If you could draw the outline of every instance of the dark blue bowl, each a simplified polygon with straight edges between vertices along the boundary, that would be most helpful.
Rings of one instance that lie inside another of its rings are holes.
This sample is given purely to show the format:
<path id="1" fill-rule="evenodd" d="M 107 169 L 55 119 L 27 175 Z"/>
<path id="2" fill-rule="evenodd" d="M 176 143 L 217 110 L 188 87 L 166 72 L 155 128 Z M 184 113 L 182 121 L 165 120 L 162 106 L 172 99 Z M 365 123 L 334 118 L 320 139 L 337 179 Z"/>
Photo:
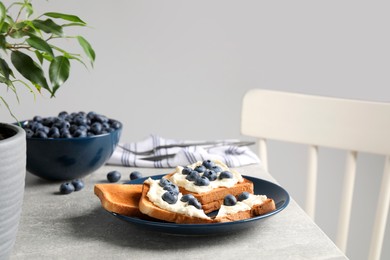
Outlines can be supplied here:
<path id="1" fill-rule="evenodd" d="M 46 139 L 36 138 L 27 138 L 27 171 L 35 175 L 48 180 L 71 180 L 83 177 L 93 172 L 102 166 L 111 156 L 120 138 L 122 127 L 112 132 L 100 135 L 86 137 L 72 138 L 50 138 Z"/>

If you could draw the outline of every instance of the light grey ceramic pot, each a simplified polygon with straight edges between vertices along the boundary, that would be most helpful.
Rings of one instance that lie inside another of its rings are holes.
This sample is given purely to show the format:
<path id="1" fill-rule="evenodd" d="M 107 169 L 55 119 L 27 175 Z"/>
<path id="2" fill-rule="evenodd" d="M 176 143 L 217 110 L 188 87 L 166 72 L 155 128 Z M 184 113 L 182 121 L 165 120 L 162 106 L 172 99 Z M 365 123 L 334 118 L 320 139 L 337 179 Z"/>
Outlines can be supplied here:
<path id="1" fill-rule="evenodd" d="M 8 259 L 12 250 L 16 238 L 22 206 L 24 191 L 26 168 L 26 140 L 25 131 L 20 127 L 10 124 L 0 123 L 0 204 L 0 259 Z M 6 136 L 8 137 L 2 140 L 1 136 Z"/>

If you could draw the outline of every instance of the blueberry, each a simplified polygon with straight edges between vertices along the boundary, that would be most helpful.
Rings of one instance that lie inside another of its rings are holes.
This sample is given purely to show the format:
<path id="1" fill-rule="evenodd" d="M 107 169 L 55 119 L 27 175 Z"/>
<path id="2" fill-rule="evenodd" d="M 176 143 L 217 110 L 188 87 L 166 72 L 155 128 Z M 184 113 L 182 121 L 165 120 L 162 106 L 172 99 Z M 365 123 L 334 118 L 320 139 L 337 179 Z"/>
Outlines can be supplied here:
<path id="1" fill-rule="evenodd" d="M 204 172 L 206 169 L 206 167 L 202 165 L 198 165 L 200 166 L 197 166 L 193 169 L 196 171 L 200 173 Z"/>
<path id="2" fill-rule="evenodd" d="M 78 126 L 73 124 L 68 128 L 60 128 L 62 133 L 62 131 L 66 131 L 66 130 L 70 132 L 70 133 L 74 133 L 78 128 Z"/>
<path id="3" fill-rule="evenodd" d="M 202 163 L 202 165 L 206 167 L 208 169 L 210 169 L 215 165 L 213 161 L 209 160 L 204 160 Z"/>
<path id="4" fill-rule="evenodd" d="M 202 209 L 202 206 L 200 202 L 195 198 L 191 198 L 188 200 L 188 204 L 193 206 L 198 209 Z"/>
<path id="5" fill-rule="evenodd" d="M 97 122 L 94 122 L 91 126 L 91 132 L 92 132 L 97 135 L 100 134 L 103 128 L 101 123 Z"/>
<path id="6" fill-rule="evenodd" d="M 73 137 L 85 137 L 87 136 L 87 132 L 81 129 L 77 129 L 73 134 Z"/>
<path id="7" fill-rule="evenodd" d="M 42 124 L 46 126 L 50 126 L 49 127 L 53 125 L 53 119 L 54 121 L 53 117 L 46 117 L 42 119 Z"/>
<path id="8" fill-rule="evenodd" d="M 219 179 L 232 178 L 233 178 L 233 174 L 231 172 L 227 171 L 224 171 L 220 173 L 219 178 Z"/>
<path id="9" fill-rule="evenodd" d="M 111 122 L 111 127 L 114 129 L 119 129 L 121 127 L 121 123 L 117 121 L 115 121 L 115 120 Z"/>
<path id="10" fill-rule="evenodd" d="M 114 182 L 118 182 L 119 181 L 121 177 L 121 173 L 118 171 L 115 170 L 110 172 L 107 175 L 107 180 L 112 183 Z"/>
<path id="11" fill-rule="evenodd" d="M 174 204 L 176 203 L 178 199 L 178 195 L 174 192 L 172 191 L 168 191 L 166 192 L 162 195 L 162 199 L 168 203 L 169 204 Z"/>
<path id="12" fill-rule="evenodd" d="M 159 184 L 162 188 L 163 187 L 171 183 L 168 179 L 164 178 L 161 178 L 159 182 Z"/>
<path id="13" fill-rule="evenodd" d="M 64 111 L 63 111 L 59 113 L 58 116 L 59 118 L 63 118 L 63 119 L 67 117 L 69 115 L 68 112 Z"/>
<path id="14" fill-rule="evenodd" d="M 31 129 L 25 129 L 26 133 L 26 137 L 29 138 L 33 137 L 34 133 Z"/>
<path id="15" fill-rule="evenodd" d="M 65 121 L 63 121 L 57 125 L 59 125 L 59 128 L 70 128 L 70 123 L 69 122 L 64 120 Z"/>
<path id="16" fill-rule="evenodd" d="M 69 115 L 65 115 L 64 120 L 67 120 L 65 121 L 71 122 L 73 117 L 72 116 L 68 114 Z"/>
<path id="17" fill-rule="evenodd" d="M 39 122 L 34 122 L 36 121 L 32 122 L 30 128 L 35 132 L 38 130 L 43 128 L 43 124 Z"/>
<path id="18" fill-rule="evenodd" d="M 237 203 L 237 199 L 232 195 L 230 194 L 226 196 L 225 195 L 224 201 L 225 202 L 223 202 L 225 206 L 233 206 Z"/>
<path id="19" fill-rule="evenodd" d="M 218 166 L 215 165 L 211 167 L 211 170 L 216 171 L 214 172 L 218 172 L 216 173 L 223 171 L 221 170 L 223 169 Z"/>
<path id="20" fill-rule="evenodd" d="M 42 122 L 43 118 L 40 116 L 34 116 L 33 119 L 33 121 L 40 122 Z"/>
<path id="21" fill-rule="evenodd" d="M 63 138 L 72 138 L 72 135 L 68 132 L 62 132 L 60 137 Z"/>
<path id="22" fill-rule="evenodd" d="M 182 196 L 181 199 L 182 202 L 188 202 L 191 198 L 195 198 L 193 194 L 186 194 Z"/>
<path id="23" fill-rule="evenodd" d="M 97 114 L 97 113 L 93 111 L 89 111 L 91 112 L 88 112 L 86 116 L 88 117 L 86 118 L 93 119 Z"/>
<path id="24" fill-rule="evenodd" d="M 70 130 L 72 129 L 68 128 L 64 127 L 65 128 L 60 128 L 59 130 L 61 135 L 65 133 L 69 133 L 74 132 Z"/>
<path id="25" fill-rule="evenodd" d="M 90 128 L 90 126 L 86 125 L 82 125 L 78 126 L 78 128 L 76 130 L 76 131 L 79 130 L 87 132 Z"/>
<path id="26" fill-rule="evenodd" d="M 110 126 L 108 123 L 109 122 L 103 122 L 102 125 L 103 130 L 107 130 L 111 127 Z"/>
<path id="27" fill-rule="evenodd" d="M 174 192 L 175 194 L 179 194 L 179 190 L 178 186 L 172 183 L 170 183 L 166 184 L 163 188 L 165 190 Z"/>
<path id="28" fill-rule="evenodd" d="M 35 132 L 33 136 L 33 137 L 38 138 L 47 138 L 47 134 L 42 130 L 39 130 Z"/>
<path id="29" fill-rule="evenodd" d="M 58 138 L 60 137 L 60 133 L 59 128 L 58 128 L 54 126 L 52 127 L 51 127 L 48 133 L 48 136 L 52 138 Z"/>
<path id="30" fill-rule="evenodd" d="M 187 175 L 191 173 L 192 169 L 192 168 L 185 166 L 187 167 L 184 167 L 181 173 L 184 175 Z"/>
<path id="31" fill-rule="evenodd" d="M 50 130 L 50 128 L 46 126 L 44 126 L 38 130 L 45 132 L 44 133 L 48 134 Z"/>
<path id="32" fill-rule="evenodd" d="M 133 171 L 132 173 L 131 171 L 129 178 L 130 176 L 130 180 L 133 180 L 138 179 L 142 177 L 142 174 L 141 173 L 137 171 Z"/>
<path id="33" fill-rule="evenodd" d="M 108 122 L 108 118 L 102 115 L 96 114 L 94 117 L 94 121 L 101 122 L 99 123 L 104 123 Z"/>
<path id="34" fill-rule="evenodd" d="M 75 192 L 75 188 L 72 183 L 66 182 L 67 183 L 62 183 L 60 186 L 60 193 L 63 194 L 69 194 L 73 192 L 74 190 Z"/>
<path id="35" fill-rule="evenodd" d="M 186 179 L 190 181 L 194 181 L 200 177 L 200 176 L 199 172 L 198 172 L 194 170 L 186 176 Z"/>
<path id="36" fill-rule="evenodd" d="M 73 123 L 77 125 L 85 125 L 87 124 L 87 120 L 86 117 L 85 117 L 81 115 L 77 115 L 73 120 Z"/>
<path id="37" fill-rule="evenodd" d="M 217 179 L 217 173 L 215 171 L 211 170 L 207 170 L 203 173 L 202 177 L 203 176 L 207 178 L 211 181 L 213 181 Z"/>
<path id="38" fill-rule="evenodd" d="M 71 182 L 74 187 L 75 191 L 78 191 L 84 188 L 84 186 L 85 186 L 83 181 L 79 179 L 76 179 Z"/>
<path id="39" fill-rule="evenodd" d="M 76 114 L 84 117 L 86 117 L 87 113 L 86 115 L 86 112 L 82 111 L 80 111 Z"/>
<path id="40" fill-rule="evenodd" d="M 70 127 L 70 123 L 69 122 L 64 120 L 60 118 L 55 118 L 53 123 L 52 126 L 54 126 L 60 129 L 63 128 L 68 128 Z"/>
<path id="41" fill-rule="evenodd" d="M 238 195 L 237 199 L 239 200 L 237 201 L 242 201 L 248 199 L 250 195 L 248 192 L 242 192 L 242 193 Z"/>
<path id="42" fill-rule="evenodd" d="M 203 176 L 198 178 L 195 180 L 195 185 L 200 186 L 208 186 L 210 184 L 210 180 L 207 177 Z"/>

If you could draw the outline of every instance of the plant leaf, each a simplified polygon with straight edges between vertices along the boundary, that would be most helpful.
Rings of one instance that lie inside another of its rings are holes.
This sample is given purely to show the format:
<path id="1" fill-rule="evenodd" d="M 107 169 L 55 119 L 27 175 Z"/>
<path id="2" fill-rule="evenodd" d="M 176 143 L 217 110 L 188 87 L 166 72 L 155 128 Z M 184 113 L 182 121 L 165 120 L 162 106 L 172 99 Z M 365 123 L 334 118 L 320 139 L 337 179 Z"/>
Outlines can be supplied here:
<path id="1" fill-rule="evenodd" d="M 40 63 L 43 64 L 43 61 L 44 57 L 43 57 L 42 53 L 37 50 L 36 49 L 35 53 Z"/>
<path id="2" fill-rule="evenodd" d="M 7 32 L 9 28 L 9 24 L 6 22 L 5 21 L 2 25 L 2 27 L 0 29 L 0 33 L 2 33 L 2 34 Z"/>
<path id="3" fill-rule="evenodd" d="M 5 36 L 1 34 L 0 37 L 0 48 L 4 50 L 6 50 L 6 43 Z"/>
<path id="4" fill-rule="evenodd" d="M 39 91 L 41 87 L 42 87 L 52 93 L 52 92 L 47 82 L 42 69 L 38 64 L 33 61 L 31 57 L 19 51 L 12 51 L 11 56 L 11 60 L 14 66 L 18 71 L 21 75 L 34 84 L 34 85 L 37 89 Z"/>
<path id="5" fill-rule="evenodd" d="M 7 83 L 7 79 L 4 77 L 0 76 L 0 83 L 8 84 Z"/>
<path id="6" fill-rule="evenodd" d="M 6 9 L 3 3 L 1 1 L 0 4 L 0 31 L 3 26 L 6 16 Z"/>
<path id="7" fill-rule="evenodd" d="M 11 109 L 5 99 L 1 96 L 0 95 L 0 99 L 9 112 L 12 117 L 18 122 L 19 121 L 16 117 L 12 112 Z M 18 101 L 19 103 L 19 98 Z"/>
<path id="8" fill-rule="evenodd" d="M 86 23 L 77 16 L 69 14 L 66 14 L 54 12 L 46 12 L 48 13 L 44 13 L 43 15 L 54 18 L 57 18 L 73 22 L 80 24 L 86 25 Z"/>
<path id="9" fill-rule="evenodd" d="M 68 79 L 70 71 L 70 63 L 68 59 L 66 57 L 62 56 L 58 56 L 53 59 L 53 60 L 50 65 L 49 70 L 49 74 L 50 80 L 53 86 L 53 90 L 52 95 L 54 95 L 57 89 Z"/>
<path id="10" fill-rule="evenodd" d="M 76 60 L 82 64 L 84 65 L 84 67 L 88 69 L 88 67 L 83 60 L 75 55 L 69 54 L 70 53 L 66 53 L 63 55 L 69 59 L 73 59 Z"/>
<path id="11" fill-rule="evenodd" d="M 33 23 L 33 21 L 25 21 L 26 26 L 25 29 L 29 34 L 30 35 L 38 37 L 43 38 L 41 30 L 35 27 Z"/>
<path id="12" fill-rule="evenodd" d="M 63 31 L 61 26 L 57 24 L 52 20 L 50 19 L 44 20 L 40 20 L 36 19 L 38 20 L 33 20 L 33 25 L 37 28 L 47 33 L 55 34 L 56 35 L 61 36 L 63 35 Z"/>
<path id="13" fill-rule="evenodd" d="M 26 2 L 23 6 L 26 10 L 27 17 L 30 17 L 33 13 L 34 10 L 33 9 L 32 4 L 27 2 L 27 4 Z"/>
<path id="14" fill-rule="evenodd" d="M 11 70 L 8 65 L 8 64 L 4 59 L 0 58 L 0 73 L 7 79 L 5 80 L 9 80 L 9 76 L 13 74 Z"/>
<path id="15" fill-rule="evenodd" d="M 67 23 L 65 24 L 60 25 L 63 27 L 80 26 L 86 26 L 86 24 L 78 23 Z"/>
<path id="16" fill-rule="evenodd" d="M 83 49 L 85 53 L 90 60 L 91 62 L 92 67 L 95 60 L 96 56 L 95 57 L 95 52 L 92 47 L 86 39 L 81 36 L 77 36 L 78 41 L 81 46 Z"/>
<path id="17" fill-rule="evenodd" d="M 38 50 L 44 51 L 52 56 L 54 56 L 53 51 L 49 44 L 44 40 L 38 37 L 32 36 L 30 38 L 26 40 L 29 45 L 34 48 Z"/>

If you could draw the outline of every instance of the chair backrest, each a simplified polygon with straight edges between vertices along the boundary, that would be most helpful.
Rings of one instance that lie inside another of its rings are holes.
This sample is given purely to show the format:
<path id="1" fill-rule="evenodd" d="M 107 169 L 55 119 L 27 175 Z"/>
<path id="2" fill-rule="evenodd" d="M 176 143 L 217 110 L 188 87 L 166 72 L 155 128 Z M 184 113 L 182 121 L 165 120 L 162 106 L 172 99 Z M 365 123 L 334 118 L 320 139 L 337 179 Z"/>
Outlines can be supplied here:
<path id="1" fill-rule="evenodd" d="M 390 103 L 384 103 L 334 98 L 259 89 L 254 89 L 247 92 L 243 99 L 241 119 L 241 133 L 247 136 L 256 137 L 258 141 L 259 154 L 264 166 L 268 171 L 267 146 L 266 139 L 304 144 L 308 145 L 308 168 L 305 212 L 314 219 L 315 210 L 318 160 L 318 147 L 322 146 L 346 150 L 347 154 L 339 220 L 336 244 L 342 251 L 346 251 L 356 169 L 357 153 L 364 152 L 385 155 L 385 163 L 370 247 L 369 259 L 379 259 L 381 252 L 388 213 L 390 200 Z"/>

